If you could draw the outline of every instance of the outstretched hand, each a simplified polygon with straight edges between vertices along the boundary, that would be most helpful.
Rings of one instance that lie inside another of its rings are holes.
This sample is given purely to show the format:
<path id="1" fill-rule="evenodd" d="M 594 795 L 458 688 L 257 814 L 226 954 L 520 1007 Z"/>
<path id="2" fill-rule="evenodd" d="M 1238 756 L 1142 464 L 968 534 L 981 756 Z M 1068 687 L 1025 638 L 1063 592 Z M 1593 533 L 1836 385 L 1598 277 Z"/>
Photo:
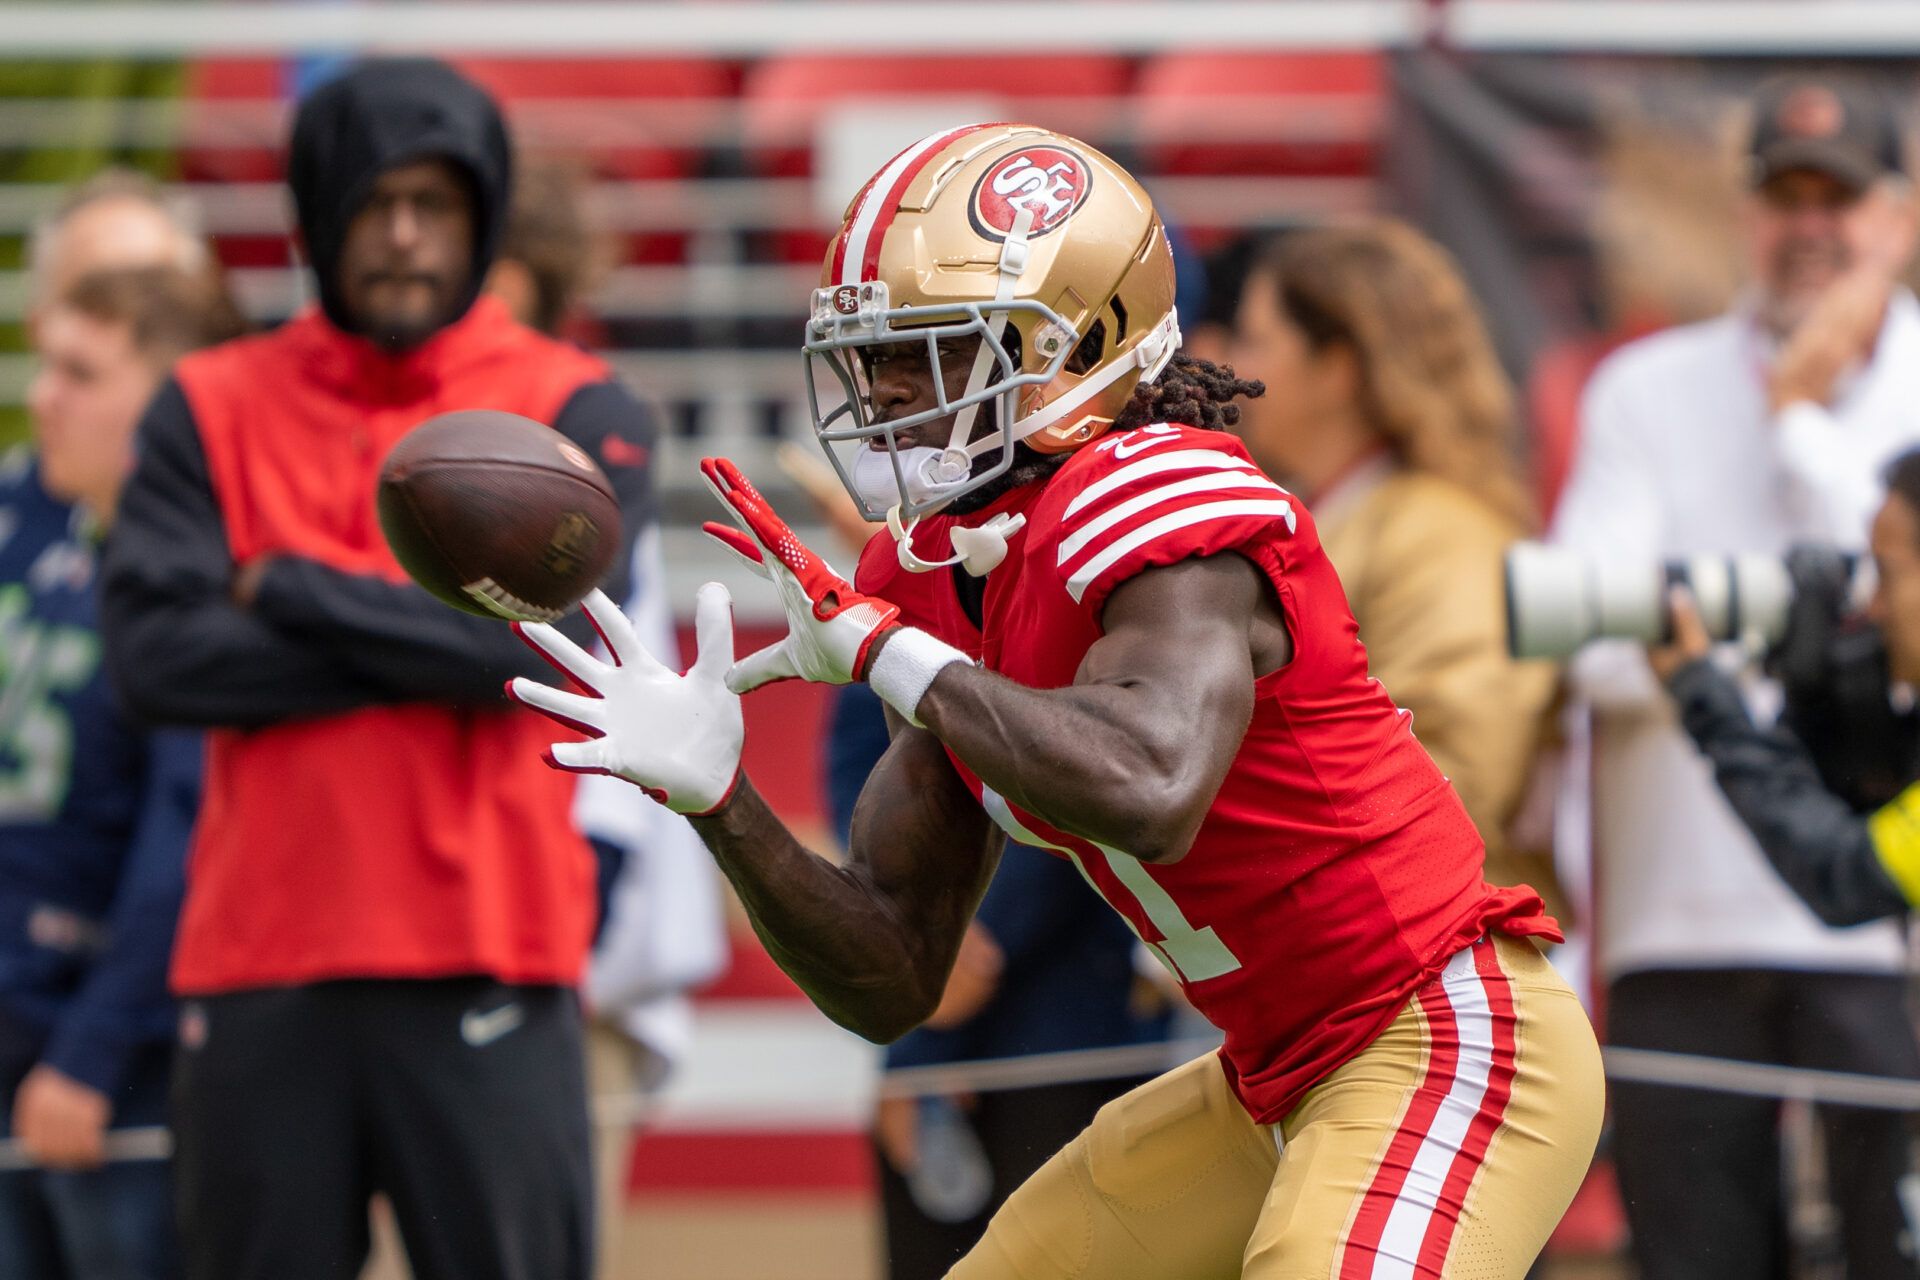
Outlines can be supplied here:
<path id="1" fill-rule="evenodd" d="M 696 610 L 697 656 L 685 675 L 674 673 L 647 650 L 618 606 L 598 589 L 584 600 L 584 609 L 606 645 L 611 661 L 602 661 L 548 624 L 513 624 L 516 633 L 587 694 L 574 693 L 522 677 L 510 681 L 506 689 L 510 698 L 589 736 L 588 740 L 555 743 L 546 755 L 550 766 L 575 772 L 608 774 L 628 780 L 677 813 L 700 815 L 724 805 L 737 782 L 744 731 L 739 698 L 725 683 L 733 651 L 731 599 L 723 585 L 709 582 L 699 589 Z"/>
<path id="2" fill-rule="evenodd" d="M 900 609 L 884 600 L 862 594 L 806 547 L 731 461 L 707 457 L 699 465 L 708 486 L 746 529 L 709 521 L 703 528 L 756 574 L 771 581 L 778 591 L 790 631 L 780 642 L 742 658 L 727 674 L 727 687 L 740 694 L 770 682 L 796 678 L 839 685 L 865 678 L 875 640 L 895 623 Z"/>

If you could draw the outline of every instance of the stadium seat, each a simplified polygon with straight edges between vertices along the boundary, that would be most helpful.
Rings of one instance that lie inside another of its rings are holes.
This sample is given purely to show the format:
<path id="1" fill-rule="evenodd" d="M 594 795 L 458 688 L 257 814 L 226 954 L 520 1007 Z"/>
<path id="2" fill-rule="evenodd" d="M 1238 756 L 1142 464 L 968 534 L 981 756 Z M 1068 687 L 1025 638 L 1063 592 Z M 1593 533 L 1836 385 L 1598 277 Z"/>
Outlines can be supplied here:
<path id="1" fill-rule="evenodd" d="M 698 171 L 702 147 L 724 123 L 726 111 L 739 86 L 739 69 L 731 63 L 694 59 L 466 59 L 455 59 L 455 65 L 495 94 L 513 119 L 522 146 L 543 151 L 576 151 L 591 154 L 597 168 L 610 177 L 630 179 L 679 178 Z M 641 110 L 595 113 L 593 105 L 645 104 Z M 651 127 L 645 106 L 659 109 L 663 117 L 659 127 Z"/>
<path id="2" fill-rule="evenodd" d="M 1117 55 L 1019 55 L 992 57 L 909 55 L 879 61 L 856 55 L 799 55 L 771 58 L 750 69 L 744 85 L 744 129 L 750 169 L 767 177 L 800 177 L 813 174 L 815 133 L 829 109 L 862 100 L 891 101 L 914 97 L 980 100 L 1003 105 L 1009 117 L 1030 119 L 1078 136 L 1097 133 L 1116 113 L 1116 102 L 1129 91 L 1135 64 Z M 774 260 L 793 263 L 819 261 L 829 236 L 813 227 L 793 227 L 773 235 L 769 253 Z"/>
<path id="3" fill-rule="evenodd" d="M 1153 59 L 1142 69 L 1138 86 L 1140 135 L 1149 168 L 1175 174 L 1361 175 L 1371 172 L 1385 108 L 1385 63 L 1378 52 L 1220 52 L 1174 52 Z"/>
<path id="4" fill-rule="evenodd" d="M 1011 114 L 1023 116 L 1038 110 L 1047 117 L 1038 121 L 1070 133 L 1084 133 L 1113 114 L 1112 102 L 1128 92 L 1134 71 L 1132 61 L 1115 55 L 1017 55 L 991 57 L 901 56 L 879 61 L 857 55 L 800 55 L 770 58 L 751 69 L 744 84 L 745 130 L 758 170 L 790 176 L 807 172 L 814 131 L 827 108 L 849 101 L 914 97 L 987 98 L 1004 101 Z"/>
<path id="5" fill-rule="evenodd" d="M 501 100 L 524 152 L 578 155 L 602 177 L 621 181 L 670 180 L 698 176 L 706 166 L 707 150 L 723 136 L 740 81 L 739 65 L 718 60 L 646 58 L 568 59 L 460 58 L 454 64 Z M 625 236 L 622 262 L 656 264 L 684 260 L 687 236 L 656 231 Z"/>
<path id="6" fill-rule="evenodd" d="M 185 180 L 213 182 L 275 182 L 282 177 L 281 149 L 285 138 L 278 104 L 287 95 L 288 66 L 279 59 L 195 59 L 186 69 L 183 114 L 184 137 L 188 140 L 180 155 L 180 171 Z"/>

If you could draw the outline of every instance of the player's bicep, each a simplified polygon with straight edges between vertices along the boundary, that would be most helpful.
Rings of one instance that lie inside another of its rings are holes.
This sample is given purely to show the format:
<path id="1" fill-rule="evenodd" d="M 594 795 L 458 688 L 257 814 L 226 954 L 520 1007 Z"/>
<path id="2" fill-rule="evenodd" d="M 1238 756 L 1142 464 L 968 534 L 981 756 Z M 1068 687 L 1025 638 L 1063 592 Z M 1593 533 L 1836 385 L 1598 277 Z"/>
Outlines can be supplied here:
<path id="1" fill-rule="evenodd" d="M 1218 699 L 1250 703 L 1256 664 L 1255 650 L 1272 642 L 1255 642 L 1265 616 L 1279 617 L 1267 600 L 1260 572 L 1248 560 L 1231 553 L 1187 560 L 1141 572 L 1114 589 L 1102 614 L 1103 635 L 1090 647 L 1076 675 L 1075 685 L 1116 685 L 1152 694 L 1159 700 L 1179 700 L 1199 696 L 1211 704 Z"/>
<path id="2" fill-rule="evenodd" d="M 912 937 L 922 945 L 926 975 L 943 980 L 961 936 L 997 866 L 1004 839 L 962 781 L 939 741 L 931 733 L 896 720 L 888 713 L 894 741 L 874 769 L 856 805 L 851 828 L 849 860 Z"/>
<path id="3" fill-rule="evenodd" d="M 1238 555 L 1225 554 L 1144 571 L 1114 590 L 1104 610 L 1104 634 L 1089 650 L 1075 679 L 1086 700 L 1121 731 L 1131 785 L 1181 833 L 1168 844 L 1184 852 L 1224 779 L 1253 715 L 1258 621 L 1270 611 L 1259 570 Z"/>

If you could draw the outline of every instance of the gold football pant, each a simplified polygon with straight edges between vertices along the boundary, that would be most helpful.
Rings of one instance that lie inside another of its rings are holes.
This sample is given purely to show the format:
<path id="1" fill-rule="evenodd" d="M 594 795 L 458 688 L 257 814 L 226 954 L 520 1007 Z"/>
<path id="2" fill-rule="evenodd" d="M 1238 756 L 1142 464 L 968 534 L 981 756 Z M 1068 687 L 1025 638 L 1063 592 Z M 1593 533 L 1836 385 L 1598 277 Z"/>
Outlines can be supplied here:
<path id="1" fill-rule="evenodd" d="M 1601 1123 L 1603 1084 L 1596 1037 L 1575 996 L 1531 943 L 1502 937 L 1475 943 L 1423 988 L 1375 1041 L 1313 1088 L 1278 1126 L 1256 1125 L 1232 1096 L 1216 1056 L 1195 1060 L 1106 1105 L 1085 1131 L 1022 1186 L 994 1217 L 984 1239 L 948 1274 L 954 1280 L 1521 1280 L 1587 1173 Z"/>

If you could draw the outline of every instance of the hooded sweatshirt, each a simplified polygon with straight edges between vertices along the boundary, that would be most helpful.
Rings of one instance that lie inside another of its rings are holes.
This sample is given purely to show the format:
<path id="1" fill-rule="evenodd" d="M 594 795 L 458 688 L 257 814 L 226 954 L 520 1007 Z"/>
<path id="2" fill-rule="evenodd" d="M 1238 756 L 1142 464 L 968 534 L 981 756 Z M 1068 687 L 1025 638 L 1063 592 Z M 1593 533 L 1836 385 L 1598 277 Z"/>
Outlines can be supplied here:
<path id="1" fill-rule="evenodd" d="M 345 231 L 382 170 L 426 157 L 446 157 L 473 177 L 476 282 L 490 263 L 507 197 L 507 150 L 499 116 L 486 96 L 435 62 L 367 62 L 312 94 L 299 113 L 288 164 L 322 302 L 275 330 L 184 359 L 141 423 L 139 463 L 122 499 L 102 578 L 107 666 L 130 710 L 151 722 L 209 726 L 206 799 L 194 840 L 172 977 L 177 992 L 197 994 L 334 979 L 489 975 L 505 981 L 571 983 L 580 977 L 593 916 L 592 860 L 570 820 L 572 779 L 541 764 L 550 726 L 504 702 L 502 682 L 543 669 L 505 626 L 450 610 L 408 581 L 378 533 L 374 481 L 387 450 L 422 419 L 455 409 L 496 408 L 547 421 L 606 465 L 632 538 L 649 519 L 651 420 L 595 358 L 514 324 L 498 301 L 484 297 L 413 349 L 389 354 L 355 333 L 332 284 Z M 236 565 L 267 562 L 251 604 L 230 598 Z M 603 585 L 618 599 L 630 577 L 623 554 Z"/>
<path id="2" fill-rule="evenodd" d="M 390 169 L 427 159 L 448 160 L 465 173 L 474 199 L 473 257 L 468 287 L 455 310 L 463 313 L 476 299 L 500 243 L 511 198 L 511 149 L 500 113 L 486 92 L 443 63 L 430 59 L 369 60 L 315 89 L 301 104 L 294 125 L 288 160 L 288 179 L 309 258 L 314 267 L 321 310 L 335 327 L 351 334 L 360 330 L 339 296 L 337 266 L 350 222 L 366 202 L 376 178 Z"/>

